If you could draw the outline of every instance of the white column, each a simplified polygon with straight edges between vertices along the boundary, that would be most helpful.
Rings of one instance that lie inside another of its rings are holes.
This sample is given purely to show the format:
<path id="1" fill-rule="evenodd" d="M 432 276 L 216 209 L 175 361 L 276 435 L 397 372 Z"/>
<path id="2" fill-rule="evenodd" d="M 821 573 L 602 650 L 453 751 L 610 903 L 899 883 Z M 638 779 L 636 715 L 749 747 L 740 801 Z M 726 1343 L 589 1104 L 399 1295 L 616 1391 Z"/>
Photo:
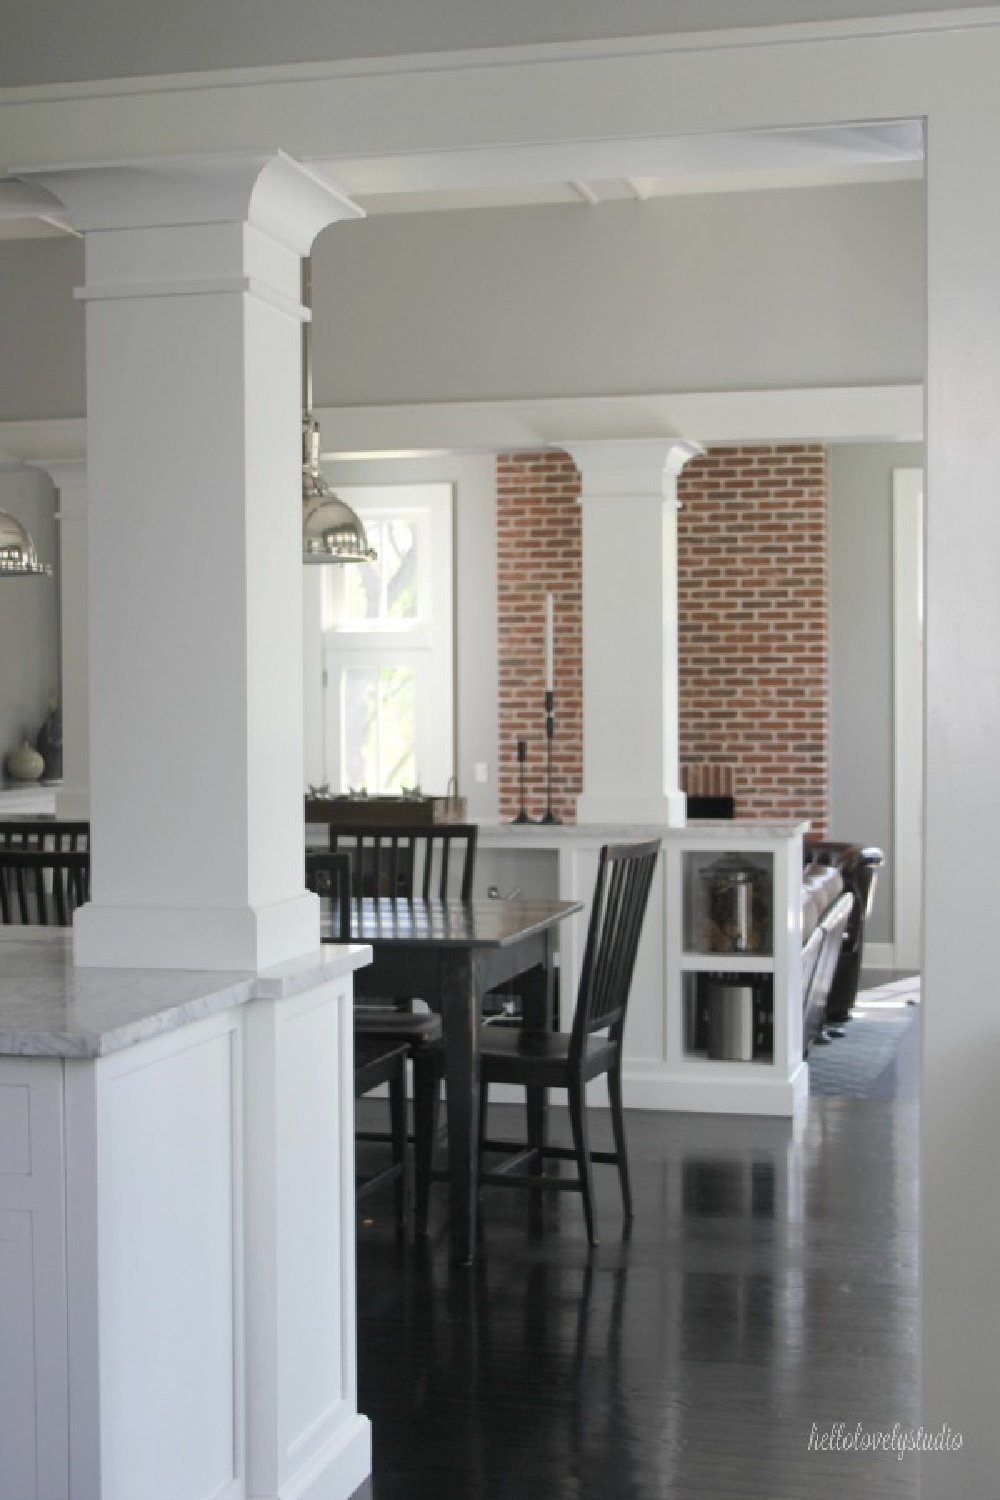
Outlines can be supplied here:
<path id="1" fill-rule="evenodd" d="M 92 900 L 73 924 L 77 964 L 256 970 L 309 951 L 319 942 L 316 900 L 303 891 L 302 596 L 300 480 L 301 338 L 300 259 L 324 225 L 359 212 L 350 202 L 281 153 L 153 160 L 43 172 L 38 179 L 66 204 L 86 243 L 88 415 Z"/>
<path id="2" fill-rule="evenodd" d="M 995 1394 L 1000 1387 L 1000 1339 L 996 1337 L 997 1267 L 1000 1257 L 1000 1219 L 997 1214 L 997 1147 L 1000 1016 L 997 1003 L 996 831 L 1000 817 L 997 768 L 1000 739 L 1000 675 L 997 670 L 1000 606 L 996 577 L 1000 524 L 996 495 L 1000 458 L 1000 196 L 983 188 L 984 148 L 994 154 L 1000 141 L 995 95 L 974 86 L 964 89 L 960 107 L 933 111 L 927 136 L 928 294 L 925 735 L 923 1086 L 920 1105 L 921 1161 L 922 1422 L 937 1435 L 945 1423 L 962 1435 L 962 1450 L 927 1453 L 921 1464 L 921 1495 L 970 1500 L 995 1490 L 1000 1451 Z"/>
<path id="3" fill-rule="evenodd" d="M 59 530 L 59 579 L 60 607 L 61 703 L 63 737 L 62 784 L 56 791 L 56 814 L 62 819 L 87 819 L 90 815 L 89 780 L 89 703 L 87 495 L 86 463 L 82 460 L 42 461 L 33 466 L 44 469 L 56 487 Z"/>
<path id="4" fill-rule="evenodd" d="M 576 806 L 580 823 L 627 821 L 684 825 L 686 800 L 679 788 L 677 666 L 677 475 L 698 449 L 674 440 L 642 440 L 566 444 L 582 475 L 584 789 Z"/>

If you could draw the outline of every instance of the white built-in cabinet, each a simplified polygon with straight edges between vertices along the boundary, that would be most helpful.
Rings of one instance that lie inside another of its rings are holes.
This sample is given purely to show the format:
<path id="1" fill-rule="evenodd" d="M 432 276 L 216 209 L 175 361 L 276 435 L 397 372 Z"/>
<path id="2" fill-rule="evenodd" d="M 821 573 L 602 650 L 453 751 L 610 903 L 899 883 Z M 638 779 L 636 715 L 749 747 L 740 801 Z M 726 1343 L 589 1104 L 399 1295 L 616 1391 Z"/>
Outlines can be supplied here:
<path id="1" fill-rule="evenodd" d="M 802 1057 L 801 996 L 801 905 L 802 835 L 808 825 L 800 822 L 757 823 L 737 822 L 694 822 L 683 828 L 640 826 L 483 825 L 480 830 L 476 895 L 549 895 L 586 902 L 588 909 L 560 928 L 560 1025 L 569 1030 L 582 961 L 589 907 L 601 844 L 627 838 L 661 837 L 663 850 L 647 910 L 628 1013 L 622 1083 L 627 1108 L 792 1116 L 808 1097 L 807 1073 Z M 753 952 L 714 951 L 703 920 L 707 870 L 728 855 L 757 870 L 764 897 L 766 926 Z M 756 1009 L 754 1055 L 746 1060 L 710 1056 L 705 1034 L 706 1012 L 717 1000 L 713 980 L 752 987 Z M 595 1084 L 594 1102 L 605 1099 Z"/>

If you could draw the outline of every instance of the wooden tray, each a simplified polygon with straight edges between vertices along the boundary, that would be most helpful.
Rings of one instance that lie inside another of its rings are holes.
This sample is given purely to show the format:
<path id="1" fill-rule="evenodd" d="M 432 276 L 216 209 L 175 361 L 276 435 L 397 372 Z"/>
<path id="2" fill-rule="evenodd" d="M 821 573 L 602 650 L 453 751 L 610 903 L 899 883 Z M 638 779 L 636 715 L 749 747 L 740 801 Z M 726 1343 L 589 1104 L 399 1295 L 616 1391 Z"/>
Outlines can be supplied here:
<path id="1" fill-rule="evenodd" d="M 376 797 L 361 799 L 343 797 L 318 799 L 305 797 L 305 822 L 310 823 L 335 823 L 354 826 L 397 824 L 428 825 L 466 822 L 467 816 L 467 799 L 463 797 L 427 797 L 418 798 Z"/>

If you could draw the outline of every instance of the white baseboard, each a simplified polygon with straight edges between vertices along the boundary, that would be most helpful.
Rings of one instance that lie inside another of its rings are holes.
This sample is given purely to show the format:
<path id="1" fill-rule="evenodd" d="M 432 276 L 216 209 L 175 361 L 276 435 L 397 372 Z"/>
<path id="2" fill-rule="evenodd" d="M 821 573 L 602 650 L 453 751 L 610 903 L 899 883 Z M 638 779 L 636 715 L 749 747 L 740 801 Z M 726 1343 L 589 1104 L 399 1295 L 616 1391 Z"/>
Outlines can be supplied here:
<path id="1" fill-rule="evenodd" d="M 890 970 L 897 967 L 895 959 L 895 948 L 893 943 L 874 943 L 866 941 L 864 946 L 863 959 L 863 967 L 880 970 Z"/>

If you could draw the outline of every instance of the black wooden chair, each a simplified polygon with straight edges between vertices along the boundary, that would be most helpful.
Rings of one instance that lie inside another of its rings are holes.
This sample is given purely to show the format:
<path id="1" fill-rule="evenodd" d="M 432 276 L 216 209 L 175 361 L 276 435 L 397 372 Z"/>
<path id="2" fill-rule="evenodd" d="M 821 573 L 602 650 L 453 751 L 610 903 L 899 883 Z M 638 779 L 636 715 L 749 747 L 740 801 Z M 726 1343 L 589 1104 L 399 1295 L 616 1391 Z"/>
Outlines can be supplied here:
<path id="1" fill-rule="evenodd" d="M 344 826 L 331 824 L 329 829 L 330 855 L 350 858 L 351 893 L 354 898 L 388 896 L 470 900 L 472 894 L 478 833 L 477 824 Z M 366 997 L 363 1005 L 355 1007 L 355 1027 L 370 1035 L 381 1034 L 405 1039 L 415 1048 L 440 1039 L 441 1028 L 438 1016 L 413 1012 L 413 1000 L 424 997 Z"/>
<path id="2" fill-rule="evenodd" d="M 74 910 L 89 900 L 90 874 L 90 856 L 87 850 L 59 850 L 0 846 L 0 923 L 15 925 L 70 926 Z"/>
<path id="3" fill-rule="evenodd" d="M 330 857 L 349 858 L 351 896 L 387 896 L 471 899 L 478 837 L 478 824 L 407 825 L 329 826 Z M 415 1213 L 418 1230 L 426 1227 L 429 1200 L 430 1164 L 438 1118 L 437 1098 L 440 1082 L 437 1060 L 430 1057 L 429 1050 L 440 1045 L 442 1036 L 441 1016 L 432 1011 L 413 1009 L 418 996 L 368 997 L 354 1008 L 355 1045 L 363 1038 L 386 1045 L 405 1044 L 413 1067 L 414 1125 L 412 1135 L 417 1163 Z M 358 1131 L 359 1141 L 386 1140 L 375 1131 Z M 349 924 L 341 918 L 341 930 L 349 932 Z"/>
<path id="4" fill-rule="evenodd" d="M 352 861 L 349 852 L 334 852 L 322 850 L 307 850 L 305 856 L 305 883 L 306 889 L 329 901 L 338 914 L 338 929 L 342 941 L 346 942 L 350 940 L 352 889 Z"/>
<path id="5" fill-rule="evenodd" d="M 357 1142 L 390 1144 L 393 1164 L 385 1170 L 359 1180 L 359 1198 L 391 1177 L 397 1178 L 397 1225 L 401 1228 L 405 1220 L 405 1201 L 408 1194 L 408 1136 L 406 1093 L 406 1062 L 428 1043 L 440 1040 L 442 1032 L 440 1017 L 434 1014 L 395 1010 L 389 1003 L 382 1005 L 354 1005 L 354 1034 L 356 1069 L 356 1099 L 384 1083 L 389 1085 L 389 1131 L 357 1129 Z M 330 850 L 307 851 L 305 858 L 305 887 L 331 902 L 338 912 L 338 929 L 344 941 L 350 938 L 352 905 L 359 895 L 354 875 L 354 856 L 346 847 Z"/>
<path id="6" fill-rule="evenodd" d="M 405 1042 L 388 1042 L 377 1037 L 366 1037 L 356 1033 L 354 1039 L 354 1092 L 356 1100 L 382 1085 L 387 1085 L 389 1098 L 391 1155 L 389 1165 L 364 1173 L 356 1173 L 356 1201 L 361 1201 L 390 1181 L 394 1182 L 396 1227 L 399 1234 L 405 1231 L 408 1207 L 410 1175 L 407 1136 L 406 1065 L 408 1050 Z"/>
<path id="7" fill-rule="evenodd" d="M 632 1218 L 621 1082 L 623 1033 L 636 956 L 660 845 L 658 840 L 604 846 L 601 851 L 572 1031 L 567 1033 L 484 1026 L 481 1030 L 481 1152 L 502 1151 L 506 1158 L 492 1169 L 480 1172 L 480 1183 L 541 1189 L 571 1190 L 582 1194 L 589 1243 L 596 1244 L 592 1168 L 594 1162 L 617 1165 L 626 1222 Z M 489 1140 L 485 1136 L 489 1086 L 494 1083 L 522 1084 L 527 1091 L 528 1143 Z M 591 1151 L 587 1135 L 586 1084 L 602 1074 L 607 1075 L 615 1151 Z M 567 1089 L 574 1146 L 570 1148 L 549 1145 L 544 1139 L 544 1101 L 549 1088 Z M 543 1171 L 547 1158 L 574 1160 L 578 1171 L 576 1177 L 562 1177 Z"/>
<path id="8" fill-rule="evenodd" d="M 477 824 L 391 825 L 347 825 L 331 823 L 329 827 L 329 846 L 332 852 L 348 852 L 352 858 L 355 894 L 370 897 L 385 896 L 455 898 L 466 901 L 472 896 L 478 829 Z"/>
<path id="9" fill-rule="evenodd" d="M 0 848 L 47 850 L 76 850 L 89 848 L 90 824 L 85 820 L 62 820 L 55 818 L 13 818 L 0 819 Z"/>

